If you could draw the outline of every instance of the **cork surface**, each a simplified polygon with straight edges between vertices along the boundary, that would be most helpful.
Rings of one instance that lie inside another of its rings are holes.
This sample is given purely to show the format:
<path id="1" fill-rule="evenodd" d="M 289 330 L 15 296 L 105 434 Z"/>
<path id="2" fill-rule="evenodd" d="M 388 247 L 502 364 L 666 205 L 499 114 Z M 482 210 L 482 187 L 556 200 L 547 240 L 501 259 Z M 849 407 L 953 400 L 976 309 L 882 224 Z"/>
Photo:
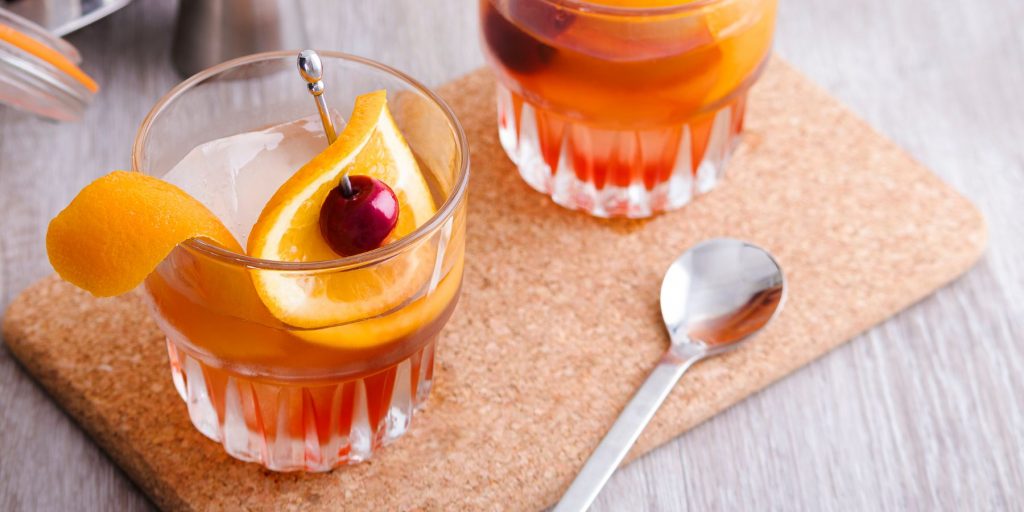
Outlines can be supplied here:
<path id="1" fill-rule="evenodd" d="M 162 337 L 137 295 L 99 300 L 51 277 L 29 288 L 11 304 L 2 330 L 10 350 L 50 393 L 163 509 L 338 510 L 538 509 L 555 501 L 667 344 L 657 307 L 661 275 L 676 255 L 699 240 L 720 235 L 746 239 L 773 251 L 787 273 L 788 301 L 778 320 L 762 335 L 739 350 L 693 368 L 637 443 L 633 456 L 646 452 L 810 361 L 933 291 L 966 270 L 983 251 L 986 233 L 983 219 L 972 205 L 784 63 L 775 60 L 750 96 L 746 138 L 718 189 L 682 210 L 645 221 L 603 221 L 561 209 L 523 184 L 501 150 L 495 126 L 491 76 L 480 71 L 440 89 L 465 125 L 473 152 L 466 276 L 461 302 L 440 343 L 432 400 L 404 438 L 367 463 L 322 474 L 277 474 L 234 460 L 192 428 L 170 379 Z"/>

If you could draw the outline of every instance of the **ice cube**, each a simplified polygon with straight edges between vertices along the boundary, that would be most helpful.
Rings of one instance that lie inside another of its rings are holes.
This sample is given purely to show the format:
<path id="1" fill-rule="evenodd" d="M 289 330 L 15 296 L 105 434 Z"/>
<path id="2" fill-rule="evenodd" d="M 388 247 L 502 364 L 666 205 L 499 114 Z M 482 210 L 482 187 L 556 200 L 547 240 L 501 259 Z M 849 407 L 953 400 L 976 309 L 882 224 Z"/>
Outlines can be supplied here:
<path id="1" fill-rule="evenodd" d="M 221 220 L 244 247 L 251 229 L 265 205 L 277 189 L 303 165 L 326 148 L 327 142 L 318 117 L 312 116 L 258 131 L 243 133 L 207 142 L 194 148 L 162 178 L 178 186 L 206 205 Z M 335 116 L 336 122 L 342 118 Z"/>

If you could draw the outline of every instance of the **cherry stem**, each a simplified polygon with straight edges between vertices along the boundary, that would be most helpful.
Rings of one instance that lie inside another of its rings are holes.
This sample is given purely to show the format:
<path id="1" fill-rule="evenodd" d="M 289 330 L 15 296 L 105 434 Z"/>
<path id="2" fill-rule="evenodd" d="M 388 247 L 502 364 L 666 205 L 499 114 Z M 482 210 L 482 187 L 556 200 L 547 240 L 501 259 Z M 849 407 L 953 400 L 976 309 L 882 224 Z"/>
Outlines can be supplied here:
<path id="1" fill-rule="evenodd" d="M 347 171 L 342 177 L 340 181 L 340 185 L 342 193 L 345 198 L 350 198 L 356 194 L 351 184 L 349 176 Z"/>

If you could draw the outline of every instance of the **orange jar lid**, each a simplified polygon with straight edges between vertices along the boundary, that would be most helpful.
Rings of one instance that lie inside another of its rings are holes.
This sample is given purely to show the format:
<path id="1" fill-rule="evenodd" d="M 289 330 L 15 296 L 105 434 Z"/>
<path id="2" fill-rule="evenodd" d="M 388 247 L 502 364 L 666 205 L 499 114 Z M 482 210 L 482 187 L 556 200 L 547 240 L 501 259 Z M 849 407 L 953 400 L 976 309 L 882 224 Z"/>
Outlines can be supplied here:
<path id="1" fill-rule="evenodd" d="M 99 88 L 95 81 L 77 66 L 80 57 L 76 50 L 65 41 L 50 34 L 36 24 L 0 8 L 0 103 L 58 120 L 78 120 Z"/>

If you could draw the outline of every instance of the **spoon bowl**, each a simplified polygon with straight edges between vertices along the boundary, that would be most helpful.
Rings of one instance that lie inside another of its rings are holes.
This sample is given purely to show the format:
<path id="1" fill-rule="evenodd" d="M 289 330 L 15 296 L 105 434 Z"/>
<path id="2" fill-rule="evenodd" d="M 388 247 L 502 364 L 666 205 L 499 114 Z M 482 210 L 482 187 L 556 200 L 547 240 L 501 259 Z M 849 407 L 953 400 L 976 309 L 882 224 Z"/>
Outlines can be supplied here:
<path id="1" fill-rule="evenodd" d="M 784 279 L 780 266 L 768 252 L 750 243 L 732 239 L 713 239 L 694 246 L 673 262 L 663 278 L 660 302 L 663 319 L 673 345 L 698 344 L 709 352 L 719 352 L 733 348 L 763 328 L 781 307 L 784 296 Z"/>

